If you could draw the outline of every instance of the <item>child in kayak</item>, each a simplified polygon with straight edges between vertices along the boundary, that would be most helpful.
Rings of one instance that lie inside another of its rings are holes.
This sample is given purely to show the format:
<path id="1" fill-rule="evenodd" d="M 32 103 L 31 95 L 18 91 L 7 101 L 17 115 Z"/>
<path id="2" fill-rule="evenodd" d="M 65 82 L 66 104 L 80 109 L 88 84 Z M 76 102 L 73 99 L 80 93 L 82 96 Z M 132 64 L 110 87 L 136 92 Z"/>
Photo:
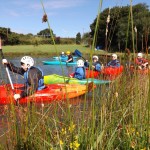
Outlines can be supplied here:
<path id="1" fill-rule="evenodd" d="M 117 55 L 116 54 L 112 54 L 112 60 L 108 63 L 106 67 L 108 67 L 119 68 L 120 67 L 120 63 L 118 59 L 117 61 Z"/>
<path id="2" fill-rule="evenodd" d="M 65 62 L 68 63 L 73 62 L 73 57 L 70 52 L 71 51 L 67 51 L 66 53 L 68 57 L 67 61 Z"/>
<path id="3" fill-rule="evenodd" d="M 140 70 L 148 68 L 148 60 L 147 60 L 143 58 L 143 54 L 142 53 L 138 53 L 137 56 L 137 58 L 135 59 L 135 63 L 137 66 L 139 70 L 140 68 Z"/>
<path id="4" fill-rule="evenodd" d="M 21 75 L 24 76 L 25 81 L 25 85 L 23 90 L 21 94 L 14 94 L 14 99 L 17 100 L 20 98 L 21 98 L 31 95 L 36 92 L 36 91 L 41 90 L 45 88 L 43 76 L 43 72 L 40 69 L 33 66 L 34 65 L 34 61 L 32 57 L 28 56 L 24 56 L 24 58 L 23 56 L 20 62 L 21 63 L 21 67 L 15 67 L 13 63 L 9 62 L 5 59 L 2 60 L 2 64 L 7 65 L 8 69 L 13 72 Z"/>
<path id="5" fill-rule="evenodd" d="M 74 73 L 69 76 L 75 78 L 76 78 L 80 80 L 85 79 L 85 74 L 84 61 L 81 59 L 80 58 L 77 62 L 77 67 L 75 68 L 75 72 Z"/>
<path id="6" fill-rule="evenodd" d="M 93 56 L 92 68 L 95 72 L 96 71 L 100 72 L 102 68 L 100 64 L 98 56 Z M 89 64 L 87 60 L 86 60 L 85 64 L 84 62 L 85 67 L 89 67 Z"/>

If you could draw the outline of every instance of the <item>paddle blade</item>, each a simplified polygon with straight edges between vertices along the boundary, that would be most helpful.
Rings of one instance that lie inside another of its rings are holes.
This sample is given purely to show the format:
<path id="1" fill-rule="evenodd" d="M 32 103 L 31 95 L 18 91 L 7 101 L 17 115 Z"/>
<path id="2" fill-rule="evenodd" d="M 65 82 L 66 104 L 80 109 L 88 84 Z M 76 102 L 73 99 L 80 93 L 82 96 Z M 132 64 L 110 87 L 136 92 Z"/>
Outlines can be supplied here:
<path id="1" fill-rule="evenodd" d="M 77 55 L 78 57 L 82 57 L 82 53 L 78 50 L 77 49 L 74 51 L 75 55 Z"/>

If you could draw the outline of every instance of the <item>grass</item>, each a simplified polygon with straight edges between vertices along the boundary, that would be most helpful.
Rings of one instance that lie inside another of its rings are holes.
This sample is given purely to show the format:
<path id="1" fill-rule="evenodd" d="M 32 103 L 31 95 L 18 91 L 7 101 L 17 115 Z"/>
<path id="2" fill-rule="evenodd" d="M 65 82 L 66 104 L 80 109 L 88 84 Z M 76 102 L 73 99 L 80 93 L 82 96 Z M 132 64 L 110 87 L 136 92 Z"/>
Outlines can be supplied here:
<path id="1" fill-rule="evenodd" d="M 7 120 L 3 125 L 7 125 L 8 131 L 3 135 L 3 139 L 6 139 L 5 144 L 1 144 L 1 149 L 9 149 L 24 150 L 28 149 L 39 150 L 45 149 L 56 150 L 60 149 L 64 150 L 68 149 L 73 150 L 124 150 L 133 150 L 131 149 L 140 150 L 149 150 L 150 137 L 149 116 L 150 106 L 149 102 L 150 96 L 150 87 L 149 83 L 150 77 L 147 75 L 131 75 L 125 72 L 122 76 L 111 83 L 109 87 L 105 86 L 98 87 L 93 91 L 91 96 L 87 95 L 83 96 L 81 102 L 77 99 L 60 102 L 53 102 L 55 103 L 37 105 L 35 104 L 17 107 L 13 105 L 4 106 L 4 113 Z"/>
<path id="2" fill-rule="evenodd" d="M 15 46 L 3 46 L 3 51 L 5 55 L 26 55 L 24 54 L 29 55 L 57 55 L 57 54 L 59 55 L 62 51 L 66 52 L 68 51 L 73 52 L 77 49 L 83 53 L 87 54 L 91 53 L 91 51 L 97 54 L 104 53 L 103 51 L 94 51 L 92 50 L 88 47 L 81 45 L 54 45 L 56 46 L 52 45 L 40 45 L 36 46 L 30 45 L 19 45 Z"/>

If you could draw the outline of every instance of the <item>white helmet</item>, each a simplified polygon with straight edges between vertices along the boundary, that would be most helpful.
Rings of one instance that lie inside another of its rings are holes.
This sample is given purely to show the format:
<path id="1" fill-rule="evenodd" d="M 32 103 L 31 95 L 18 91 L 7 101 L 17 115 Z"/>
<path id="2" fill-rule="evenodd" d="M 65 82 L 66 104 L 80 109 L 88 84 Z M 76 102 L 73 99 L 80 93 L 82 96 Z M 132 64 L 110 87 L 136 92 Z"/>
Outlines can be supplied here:
<path id="1" fill-rule="evenodd" d="M 139 57 L 143 57 L 143 54 L 142 53 L 138 53 L 137 57 L 138 56 Z"/>
<path id="2" fill-rule="evenodd" d="M 64 55 L 64 52 L 60 53 L 63 55 Z"/>
<path id="3" fill-rule="evenodd" d="M 112 54 L 112 58 L 113 56 L 116 60 L 117 59 L 117 55 L 116 54 Z"/>
<path id="4" fill-rule="evenodd" d="M 77 66 L 80 67 L 84 67 L 84 61 L 81 59 L 80 58 L 77 62 Z"/>
<path id="5" fill-rule="evenodd" d="M 30 66 L 28 67 L 30 67 L 34 65 L 34 61 L 32 57 L 28 56 L 25 56 L 21 58 L 21 63 L 28 65 Z"/>
<path id="6" fill-rule="evenodd" d="M 95 59 L 99 60 L 98 56 L 94 55 L 96 56 L 93 56 L 93 59 Z"/>

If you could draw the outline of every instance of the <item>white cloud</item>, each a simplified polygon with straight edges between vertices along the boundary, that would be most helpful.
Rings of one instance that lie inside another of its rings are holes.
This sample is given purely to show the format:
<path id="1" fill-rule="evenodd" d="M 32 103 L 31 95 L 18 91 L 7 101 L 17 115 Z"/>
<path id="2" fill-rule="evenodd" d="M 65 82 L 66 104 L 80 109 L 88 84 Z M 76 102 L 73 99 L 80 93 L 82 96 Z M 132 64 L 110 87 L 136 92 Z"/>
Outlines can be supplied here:
<path id="1" fill-rule="evenodd" d="M 85 2 L 87 1 L 85 0 L 53 0 L 49 1 L 43 2 L 43 4 L 45 8 L 54 9 L 67 8 L 74 7 L 80 5 Z M 35 9 L 41 9 L 42 5 L 41 3 L 37 4 L 32 4 L 31 7 Z"/>

